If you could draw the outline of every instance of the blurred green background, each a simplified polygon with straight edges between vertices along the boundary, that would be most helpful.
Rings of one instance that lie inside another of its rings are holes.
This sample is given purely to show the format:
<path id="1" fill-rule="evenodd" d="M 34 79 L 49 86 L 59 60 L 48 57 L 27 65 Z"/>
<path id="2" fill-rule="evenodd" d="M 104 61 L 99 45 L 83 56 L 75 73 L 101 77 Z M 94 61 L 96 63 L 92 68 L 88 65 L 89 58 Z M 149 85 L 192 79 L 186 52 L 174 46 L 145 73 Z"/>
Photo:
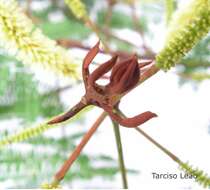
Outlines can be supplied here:
<path id="1" fill-rule="evenodd" d="M 0 128 L 0 138 L 18 131 L 22 128 L 27 127 L 44 118 L 49 118 L 66 110 L 60 96 L 63 87 L 59 86 L 59 81 L 50 86 L 41 78 L 35 77 L 34 72 L 25 67 L 13 57 L 9 56 L 3 49 L 0 49 L 0 116 L 1 122 L 7 122 L 7 120 L 14 120 L 14 126 L 9 126 L 5 128 Z M 154 45 L 158 27 L 162 29 L 165 25 L 165 6 L 164 1 L 135 1 L 135 7 L 123 1 L 116 1 L 114 5 L 109 5 L 110 1 L 85 0 L 85 4 L 91 17 L 100 28 L 100 32 L 101 38 L 107 41 L 114 51 L 121 51 L 125 53 L 136 51 L 142 58 L 153 58 L 158 49 Z M 55 168 L 59 168 L 84 134 L 84 130 L 68 134 L 63 126 L 59 138 L 53 138 L 44 134 L 38 137 L 33 138 L 22 144 L 11 146 L 0 151 L 0 182 L 8 182 L 8 188 L 29 188 L 38 187 L 46 180 L 50 180 L 56 171 Z M 37 26 L 48 36 L 53 39 L 58 40 L 65 39 L 83 44 L 88 44 L 87 39 L 90 39 L 93 34 L 83 23 L 74 17 L 62 0 L 33 0 L 29 2 L 25 1 L 19 1 L 21 6 L 25 9 Z M 65 178 L 64 183 L 70 184 L 75 180 L 86 180 L 100 176 L 109 180 L 114 180 L 115 174 L 119 172 L 117 160 L 107 155 L 98 155 L 94 156 L 83 153 Z M 195 86 L 200 84 L 202 81 L 210 78 L 208 70 L 210 63 L 209 47 L 210 43 L 210 35 L 200 42 L 180 63 L 175 72 L 180 78 L 180 85 L 188 82 Z M 128 30 L 144 36 L 144 42 L 135 44 L 128 39 L 120 39 L 118 35 L 124 30 Z M 76 125 L 82 125 L 86 119 L 84 112 L 71 122 Z M 96 168 L 94 163 L 99 161 L 103 164 Z M 69 90 L 73 86 L 78 84 L 72 83 L 68 88 Z M 133 15 L 133 9 L 136 9 L 136 15 Z M 135 170 L 130 169 L 130 173 L 135 173 Z"/>

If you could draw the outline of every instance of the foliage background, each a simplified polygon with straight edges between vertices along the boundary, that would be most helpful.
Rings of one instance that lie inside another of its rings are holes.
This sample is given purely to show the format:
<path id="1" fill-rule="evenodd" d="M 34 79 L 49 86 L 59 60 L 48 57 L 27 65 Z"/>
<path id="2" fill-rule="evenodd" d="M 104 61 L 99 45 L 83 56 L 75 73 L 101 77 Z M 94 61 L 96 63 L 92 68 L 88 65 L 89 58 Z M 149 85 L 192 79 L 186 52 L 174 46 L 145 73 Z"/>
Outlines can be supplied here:
<path id="1" fill-rule="evenodd" d="M 209 72 L 210 60 L 209 56 L 210 42 L 209 34 L 181 61 L 179 66 L 168 73 L 160 73 L 141 87 L 124 99 L 121 106 L 130 114 L 148 109 L 158 113 L 159 117 L 156 121 L 152 121 L 144 126 L 153 136 L 186 159 L 190 159 L 210 173 L 207 152 L 201 148 L 209 143 L 208 128 L 210 119 L 209 114 L 209 103 L 208 98 L 210 94 L 209 89 Z M 20 130 L 23 126 L 27 127 L 64 111 L 74 104 L 83 92 L 83 88 L 81 84 L 48 74 L 47 71 L 31 70 L 25 67 L 0 48 L 0 138 Z M 66 125 L 58 129 L 53 129 L 40 136 L 1 150 L 0 157 L 0 187 L 19 188 L 37 187 L 42 183 L 49 180 L 74 148 L 100 111 L 96 108 L 87 113 L 83 113 Z M 163 44 L 166 27 L 164 1 L 137 1 L 136 6 L 138 18 L 137 20 L 138 30 L 133 22 L 131 7 L 125 2 L 119 2 L 113 7 L 113 11 L 109 26 L 106 27 L 107 1 L 88 0 L 84 2 L 88 8 L 89 14 L 103 31 L 100 36 L 107 41 L 113 50 L 119 50 L 127 52 L 135 51 L 143 57 L 152 57 L 151 52 L 146 51 L 142 45 L 146 45 L 152 52 L 157 53 Z M 112 132 L 111 124 L 108 119 L 92 140 L 66 177 L 63 183 L 71 187 L 95 188 L 104 187 L 119 187 L 120 183 L 114 139 Z M 173 164 L 145 140 L 127 129 L 122 129 L 123 140 L 126 164 L 130 169 L 129 180 L 131 187 L 151 187 L 149 184 L 176 187 L 196 189 L 200 188 L 190 180 L 168 181 L 155 181 L 151 176 L 151 172 L 179 172 Z M 46 35 L 55 40 L 66 39 L 82 43 L 86 46 L 91 46 L 97 41 L 97 37 L 82 22 L 77 20 L 62 1 L 53 0 L 49 1 L 32 0 L 30 4 L 30 9 L 26 9 L 35 23 Z M 80 65 L 86 51 L 71 47 L 70 52 Z M 27 1 L 20 1 L 22 7 L 27 8 Z M 97 60 L 102 61 L 108 57 L 102 54 Z M 116 35 L 107 36 L 106 29 Z M 144 34 L 145 44 L 139 34 Z M 115 36 L 125 39 L 119 41 Z M 182 4 L 177 0 L 177 7 Z M 138 151 L 134 150 L 134 146 Z"/>

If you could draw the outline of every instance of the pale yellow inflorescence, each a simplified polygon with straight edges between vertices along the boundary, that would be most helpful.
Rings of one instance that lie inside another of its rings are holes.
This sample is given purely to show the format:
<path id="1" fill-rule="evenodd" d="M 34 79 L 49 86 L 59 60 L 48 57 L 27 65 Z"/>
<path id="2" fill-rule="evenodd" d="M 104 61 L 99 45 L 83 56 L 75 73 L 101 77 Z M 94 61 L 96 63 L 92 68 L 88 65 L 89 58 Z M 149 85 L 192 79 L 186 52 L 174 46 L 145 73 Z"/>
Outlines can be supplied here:
<path id="1" fill-rule="evenodd" d="M 157 65 L 164 70 L 168 70 L 177 63 L 179 62 L 182 57 L 192 49 L 194 45 L 200 41 L 205 35 L 207 35 L 210 29 L 210 0 L 192 0 L 184 9 L 180 9 L 174 16 L 170 24 L 169 29 L 167 33 L 167 38 L 164 47 L 161 51 L 156 58 Z"/>
<path id="2" fill-rule="evenodd" d="M 59 185 L 59 181 L 55 181 L 57 180 L 53 181 L 50 185 L 50 183 L 45 183 L 41 185 L 41 188 L 44 189 L 61 189 L 63 188 Z"/>
<path id="3" fill-rule="evenodd" d="M 79 19 L 83 19 L 87 17 L 88 17 L 85 4 L 80 0 L 65 0 L 65 2 L 71 10 L 75 17 L 77 17 Z"/>
<path id="4" fill-rule="evenodd" d="M 75 77 L 77 73 L 76 64 L 72 63 L 72 60 L 67 51 L 61 47 L 57 46 L 55 41 L 52 40 L 45 36 L 40 29 L 36 28 L 35 27 L 32 22 L 23 12 L 15 0 L 0 0 L 0 45 L 13 55 L 19 60 L 25 64 L 38 65 L 53 71 L 57 73 L 63 74 L 64 76 Z"/>
<path id="5" fill-rule="evenodd" d="M 205 188 L 209 188 L 210 186 L 210 178 L 204 171 L 197 168 L 195 168 L 187 162 L 185 163 L 180 162 L 180 169 L 191 175 L 195 177 L 195 181 L 197 182 Z"/>
<path id="6" fill-rule="evenodd" d="M 10 144 L 17 143 L 28 139 L 39 135 L 50 129 L 59 126 L 57 125 L 50 125 L 43 123 L 44 124 L 40 124 L 36 126 L 29 128 L 27 128 L 21 131 L 16 134 L 10 135 L 0 140 L 0 149 Z"/>

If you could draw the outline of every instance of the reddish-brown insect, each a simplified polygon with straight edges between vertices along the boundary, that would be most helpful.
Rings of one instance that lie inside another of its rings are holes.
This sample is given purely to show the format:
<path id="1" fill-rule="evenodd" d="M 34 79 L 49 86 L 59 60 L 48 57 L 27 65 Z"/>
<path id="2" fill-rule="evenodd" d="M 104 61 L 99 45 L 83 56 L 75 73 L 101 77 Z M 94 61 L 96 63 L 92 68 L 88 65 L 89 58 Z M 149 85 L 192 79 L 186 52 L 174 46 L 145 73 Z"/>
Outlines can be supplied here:
<path id="1" fill-rule="evenodd" d="M 117 109 L 118 109 L 119 99 L 120 95 L 130 90 L 136 86 L 139 80 L 140 76 L 140 69 L 144 66 L 150 64 L 150 62 L 146 62 L 139 67 L 139 66 L 136 54 L 132 56 L 126 60 L 118 61 L 118 56 L 113 56 L 110 60 L 106 62 L 101 65 L 90 74 L 89 71 L 89 66 L 92 61 L 99 51 L 99 41 L 88 53 L 84 59 L 83 63 L 82 74 L 86 92 L 79 103 L 66 113 L 48 122 L 48 124 L 53 124 L 65 121 L 73 116 L 85 107 L 89 105 L 94 105 L 100 107 L 106 111 L 113 120 L 117 122 L 121 125 L 127 127 L 136 127 L 151 119 L 152 118 L 157 116 L 157 115 L 149 111 L 140 114 L 134 117 L 130 118 L 125 118 L 118 114 Z M 111 70 L 111 74 L 109 78 L 109 83 L 105 85 L 100 85 L 95 82 L 102 77 Z"/>

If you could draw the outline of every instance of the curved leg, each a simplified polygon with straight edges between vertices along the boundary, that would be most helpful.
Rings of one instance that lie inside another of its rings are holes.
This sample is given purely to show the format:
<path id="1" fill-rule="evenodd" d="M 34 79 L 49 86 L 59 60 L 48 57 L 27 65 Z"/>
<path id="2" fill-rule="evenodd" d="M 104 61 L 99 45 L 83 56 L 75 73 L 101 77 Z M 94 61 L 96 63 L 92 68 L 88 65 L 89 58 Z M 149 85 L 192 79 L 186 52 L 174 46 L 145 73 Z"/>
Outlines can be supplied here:
<path id="1" fill-rule="evenodd" d="M 153 118 L 153 117 L 157 117 L 157 115 L 156 114 L 149 111 L 145 112 L 142 113 L 138 115 L 131 118 L 124 118 L 118 114 L 113 112 L 112 108 L 107 106 L 106 106 L 104 107 L 103 107 L 105 111 L 109 114 L 110 117 L 121 125 L 125 127 L 132 128 L 134 128 L 140 125 Z"/>
<path id="2" fill-rule="evenodd" d="M 49 124 L 55 124 L 63 122 L 69 119 L 75 115 L 88 105 L 83 103 L 81 100 L 80 102 L 73 107 L 68 111 L 65 113 L 54 118 L 48 122 L 46 123 Z"/>
<path id="3" fill-rule="evenodd" d="M 110 70 L 111 70 L 115 63 L 116 63 L 118 56 L 115 56 L 113 57 L 108 61 L 104 63 L 101 65 L 91 73 L 89 77 L 88 82 L 91 86 L 94 86 L 96 80 L 97 80 Z"/>
<path id="4" fill-rule="evenodd" d="M 89 75 L 89 68 L 88 70 L 89 65 L 93 60 L 99 51 L 99 49 L 100 41 L 98 41 L 94 47 L 90 49 L 90 50 L 85 57 L 83 61 L 82 70 L 83 79 L 86 86 L 87 82 Z"/>

